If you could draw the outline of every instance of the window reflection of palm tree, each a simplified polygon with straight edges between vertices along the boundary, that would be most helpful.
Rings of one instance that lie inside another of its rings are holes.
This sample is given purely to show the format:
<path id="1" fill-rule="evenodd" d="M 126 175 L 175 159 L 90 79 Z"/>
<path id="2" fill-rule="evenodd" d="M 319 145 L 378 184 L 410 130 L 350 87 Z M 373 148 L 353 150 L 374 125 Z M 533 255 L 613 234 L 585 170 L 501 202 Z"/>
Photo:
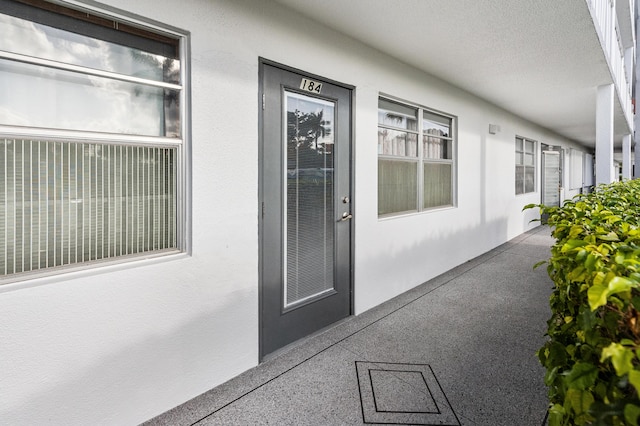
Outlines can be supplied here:
<path id="1" fill-rule="evenodd" d="M 175 84 L 180 84 L 180 63 L 179 59 L 172 57 L 167 57 L 135 49 L 129 51 L 134 62 L 140 64 L 140 68 L 134 75 L 138 77 Z M 179 91 L 168 89 L 163 89 L 163 93 L 162 106 L 159 105 L 160 123 L 160 134 L 163 136 L 179 136 Z M 141 87 L 136 85 L 133 90 L 135 96 L 139 96 L 143 95 L 150 99 L 155 100 L 158 95 L 156 91 Z"/>
<path id="2" fill-rule="evenodd" d="M 296 150 L 296 162 L 299 168 L 306 168 L 326 166 L 326 155 L 332 154 L 327 143 L 320 143 L 319 140 L 330 136 L 331 132 L 330 121 L 324 120 L 324 111 L 305 113 L 297 109 L 294 111 L 288 111 L 287 127 L 288 151 Z M 299 159 L 302 159 L 303 164 L 300 164 Z M 293 158 L 290 154 L 288 158 Z"/>

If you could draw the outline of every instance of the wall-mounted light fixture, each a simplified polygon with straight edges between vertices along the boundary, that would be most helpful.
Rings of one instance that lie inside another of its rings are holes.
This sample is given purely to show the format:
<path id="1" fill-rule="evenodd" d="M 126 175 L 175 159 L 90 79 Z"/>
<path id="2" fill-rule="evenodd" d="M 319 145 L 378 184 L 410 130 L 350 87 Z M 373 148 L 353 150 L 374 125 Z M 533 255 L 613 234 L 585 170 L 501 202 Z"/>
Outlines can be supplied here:
<path id="1" fill-rule="evenodd" d="M 497 134 L 501 130 L 499 125 L 495 124 L 489 124 L 489 133 L 492 134 Z"/>

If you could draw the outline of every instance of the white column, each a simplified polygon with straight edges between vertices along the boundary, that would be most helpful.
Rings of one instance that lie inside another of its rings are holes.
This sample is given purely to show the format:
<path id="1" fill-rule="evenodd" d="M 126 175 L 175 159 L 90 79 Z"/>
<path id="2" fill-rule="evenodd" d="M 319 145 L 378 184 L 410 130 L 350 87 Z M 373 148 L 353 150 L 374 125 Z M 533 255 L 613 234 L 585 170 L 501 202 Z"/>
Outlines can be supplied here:
<path id="1" fill-rule="evenodd" d="M 596 185 L 601 184 L 613 183 L 615 174 L 614 167 L 613 147 L 614 129 L 614 103 L 615 89 L 613 84 L 608 84 L 597 87 L 596 126 Z"/>
<path id="2" fill-rule="evenodd" d="M 632 162 L 631 151 L 631 146 L 632 138 L 630 134 L 623 137 L 622 146 L 622 179 L 627 180 L 631 179 L 631 166 Z"/>
<path id="3" fill-rule="evenodd" d="M 640 144 L 636 140 L 634 151 L 634 175 L 634 179 L 636 179 L 640 178 Z"/>
<path id="4" fill-rule="evenodd" d="M 634 56 L 635 52 L 633 47 L 629 47 L 624 52 L 624 56 L 625 74 L 627 78 L 628 84 L 627 88 L 633 86 L 634 72 Z"/>

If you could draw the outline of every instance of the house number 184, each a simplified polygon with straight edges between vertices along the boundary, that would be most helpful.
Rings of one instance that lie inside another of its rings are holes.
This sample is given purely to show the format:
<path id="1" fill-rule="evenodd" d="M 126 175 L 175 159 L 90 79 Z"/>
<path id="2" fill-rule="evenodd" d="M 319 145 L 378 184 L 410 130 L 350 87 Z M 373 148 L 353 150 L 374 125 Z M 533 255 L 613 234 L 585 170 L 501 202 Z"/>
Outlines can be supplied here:
<path id="1" fill-rule="evenodd" d="M 313 92 L 319 94 L 321 93 L 322 85 L 322 83 L 304 78 L 302 78 L 300 85 L 300 89 L 309 92 Z"/>

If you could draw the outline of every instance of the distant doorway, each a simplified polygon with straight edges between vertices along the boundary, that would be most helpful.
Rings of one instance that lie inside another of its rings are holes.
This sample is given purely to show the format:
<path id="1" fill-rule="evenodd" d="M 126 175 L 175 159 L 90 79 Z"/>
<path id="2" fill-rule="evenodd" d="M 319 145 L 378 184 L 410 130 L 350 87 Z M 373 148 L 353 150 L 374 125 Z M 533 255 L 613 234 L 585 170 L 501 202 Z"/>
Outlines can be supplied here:
<path id="1" fill-rule="evenodd" d="M 541 203 L 547 206 L 560 206 L 561 186 L 561 155 L 560 151 L 544 150 L 542 152 L 542 186 Z"/>

